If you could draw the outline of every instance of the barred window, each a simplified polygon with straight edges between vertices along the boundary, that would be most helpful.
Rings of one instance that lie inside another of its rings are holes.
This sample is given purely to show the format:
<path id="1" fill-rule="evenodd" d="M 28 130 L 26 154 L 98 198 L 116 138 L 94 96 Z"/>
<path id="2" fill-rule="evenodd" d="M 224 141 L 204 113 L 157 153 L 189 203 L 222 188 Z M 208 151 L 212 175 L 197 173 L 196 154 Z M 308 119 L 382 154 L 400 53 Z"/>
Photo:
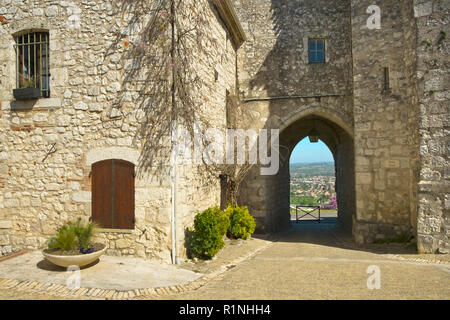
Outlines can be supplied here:
<path id="1" fill-rule="evenodd" d="M 50 97 L 49 79 L 50 75 L 49 66 L 49 32 L 35 32 L 21 35 L 15 37 L 16 63 L 16 88 L 40 88 L 42 97 Z"/>

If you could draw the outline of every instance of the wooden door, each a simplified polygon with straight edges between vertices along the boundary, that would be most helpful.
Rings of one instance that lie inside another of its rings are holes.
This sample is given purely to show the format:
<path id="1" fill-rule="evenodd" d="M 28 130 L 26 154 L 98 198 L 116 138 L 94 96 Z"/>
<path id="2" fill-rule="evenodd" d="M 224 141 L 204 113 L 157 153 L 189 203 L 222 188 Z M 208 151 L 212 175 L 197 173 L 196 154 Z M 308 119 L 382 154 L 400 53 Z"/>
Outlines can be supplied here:
<path id="1" fill-rule="evenodd" d="M 101 227 L 106 228 L 129 229 L 134 229 L 134 223 L 134 166 L 132 163 L 122 160 L 112 159 L 98 162 L 92 165 L 92 219 Z"/>

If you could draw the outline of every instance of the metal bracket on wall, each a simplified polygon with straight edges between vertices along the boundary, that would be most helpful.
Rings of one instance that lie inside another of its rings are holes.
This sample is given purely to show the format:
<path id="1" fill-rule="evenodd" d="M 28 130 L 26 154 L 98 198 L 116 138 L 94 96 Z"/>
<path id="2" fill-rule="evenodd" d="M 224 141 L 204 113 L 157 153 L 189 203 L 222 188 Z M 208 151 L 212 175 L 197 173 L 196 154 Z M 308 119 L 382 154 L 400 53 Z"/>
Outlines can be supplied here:
<path id="1" fill-rule="evenodd" d="M 391 94 L 390 79 L 390 74 L 389 67 L 384 67 L 383 69 L 384 75 L 384 79 L 383 92 L 381 93 L 386 94 Z"/>
<path id="2" fill-rule="evenodd" d="M 42 161 L 43 162 L 47 159 L 49 155 L 54 153 L 58 150 L 55 147 L 56 143 L 54 143 L 51 148 L 49 152 L 47 154 Z"/>

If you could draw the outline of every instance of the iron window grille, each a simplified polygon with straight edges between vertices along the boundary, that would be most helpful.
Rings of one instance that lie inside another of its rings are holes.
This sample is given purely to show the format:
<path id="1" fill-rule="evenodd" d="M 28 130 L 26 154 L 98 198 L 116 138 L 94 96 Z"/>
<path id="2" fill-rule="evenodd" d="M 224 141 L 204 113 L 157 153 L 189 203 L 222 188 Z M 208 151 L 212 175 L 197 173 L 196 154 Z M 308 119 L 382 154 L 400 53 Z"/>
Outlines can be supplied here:
<path id="1" fill-rule="evenodd" d="M 16 65 L 16 88 L 39 88 L 41 91 L 41 96 L 46 98 L 50 96 L 50 89 L 49 85 L 50 81 L 49 58 L 49 32 L 35 32 L 21 35 L 15 37 Z"/>
<path id="2" fill-rule="evenodd" d="M 312 63 L 325 63 L 325 39 L 309 39 L 309 62 Z"/>

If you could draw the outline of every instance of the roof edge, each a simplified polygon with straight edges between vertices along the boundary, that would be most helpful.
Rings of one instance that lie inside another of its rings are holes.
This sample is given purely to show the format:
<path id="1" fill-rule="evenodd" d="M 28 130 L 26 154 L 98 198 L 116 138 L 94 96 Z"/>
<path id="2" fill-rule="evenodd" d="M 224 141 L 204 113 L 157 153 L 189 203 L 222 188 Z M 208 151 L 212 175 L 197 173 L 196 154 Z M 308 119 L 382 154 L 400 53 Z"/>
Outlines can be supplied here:
<path id="1" fill-rule="evenodd" d="M 235 45 L 239 48 L 246 39 L 245 33 L 235 12 L 234 7 L 230 1 L 231 0 L 211 0 L 213 4 L 214 4 L 218 11 L 220 16 L 223 20 L 231 34 Z"/>

